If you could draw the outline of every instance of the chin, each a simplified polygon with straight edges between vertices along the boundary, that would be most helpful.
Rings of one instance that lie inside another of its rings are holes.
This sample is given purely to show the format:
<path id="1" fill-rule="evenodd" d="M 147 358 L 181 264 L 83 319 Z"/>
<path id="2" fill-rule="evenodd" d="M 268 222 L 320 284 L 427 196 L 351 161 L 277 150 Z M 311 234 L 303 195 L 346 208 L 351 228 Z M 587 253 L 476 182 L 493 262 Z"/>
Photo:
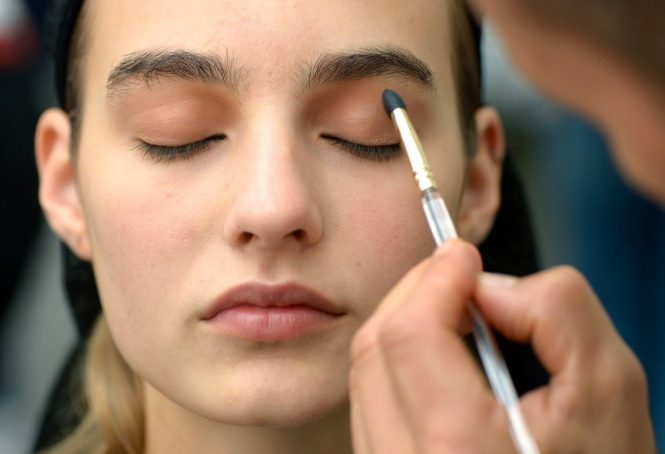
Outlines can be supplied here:
<path id="1" fill-rule="evenodd" d="M 319 396 L 308 400 L 304 395 L 289 399 L 284 396 L 275 395 L 270 399 L 238 399 L 231 404 L 220 408 L 203 410 L 207 418 L 226 424 L 259 427 L 294 427 L 303 426 L 325 418 L 330 415 L 339 411 L 347 406 L 347 401 L 346 397 L 332 401 L 328 401 Z"/>
<path id="2" fill-rule="evenodd" d="M 289 427 L 305 425 L 324 418 L 332 413 L 338 412 L 348 404 L 348 393 L 345 375 L 336 378 L 334 372 L 328 369 L 325 374 L 311 370 L 300 370 L 296 367 L 290 367 L 290 371 L 278 368 L 269 374 L 264 369 L 261 374 L 255 370 L 235 375 L 200 388 L 195 394 L 190 393 L 194 386 L 181 395 L 180 404 L 207 419 L 227 424 L 247 426 L 270 426 Z"/>
<path id="3" fill-rule="evenodd" d="M 226 418 L 222 422 L 233 425 L 257 427 L 286 427 L 284 428 L 305 426 L 328 416 L 339 411 L 342 408 L 332 408 L 325 410 L 302 410 L 294 411 L 290 409 L 279 409 L 273 412 L 260 411 L 256 412 L 243 412 L 243 414 L 230 419 Z"/>

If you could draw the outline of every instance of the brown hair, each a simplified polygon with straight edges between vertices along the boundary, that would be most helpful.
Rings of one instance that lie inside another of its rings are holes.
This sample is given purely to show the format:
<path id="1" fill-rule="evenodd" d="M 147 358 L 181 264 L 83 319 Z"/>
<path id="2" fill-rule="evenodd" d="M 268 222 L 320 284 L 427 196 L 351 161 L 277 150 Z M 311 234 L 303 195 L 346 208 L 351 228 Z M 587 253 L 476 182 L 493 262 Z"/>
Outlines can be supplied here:
<path id="1" fill-rule="evenodd" d="M 142 384 L 140 380 L 128 366 L 118 351 L 108 329 L 104 316 L 100 315 L 88 341 L 84 373 L 84 397 L 88 407 L 87 412 L 76 430 L 62 442 L 49 450 L 49 454 L 93 453 L 118 454 L 142 454 L 144 446 L 144 425 Z"/>
<path id="2" fill-rule="evenodd" d="M 451 31 L 453 80 L 457 97 L 457 105 L 462 127 L 466 149 L 469 154 L 473 154 L 476 147 L 475 112 L 482 105 L 481 56 L 480 50 L 481 42 L 480 28 L 463 1 L 454 0 L 450 2 L 451 12 L 449 16 Z"/>
<path id="3" fill-rule="evenodd" d="M 71 149 L 73 153 L 77 150 L 80 137 L 83 115 L 83 70 L 85 66 L 85 44 L 89 39 L 89 31 L 92 27 L 88 24 L 91 20 L 88 10 L 88 2 L 83 1 L 76 23 L 73 29 L 69 48 L 67 54 L 64 95 L 64 109 L 68 114 L 70 119 L 72 135 L 71 142 Z"/>

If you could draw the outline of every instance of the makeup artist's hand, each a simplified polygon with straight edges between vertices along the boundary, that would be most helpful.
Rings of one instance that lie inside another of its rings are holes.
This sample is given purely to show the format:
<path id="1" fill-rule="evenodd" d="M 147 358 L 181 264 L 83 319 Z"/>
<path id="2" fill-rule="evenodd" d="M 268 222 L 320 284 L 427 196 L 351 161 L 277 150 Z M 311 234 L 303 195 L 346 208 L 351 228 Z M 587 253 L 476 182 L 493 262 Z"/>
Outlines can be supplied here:
<path id="1" fill-rule="evenodd" d="M 527 423 L 543 454 L 556 453 L 655 454 L 653 433 L 648 411 L 645 375 L 637 359 L 619 337 L 590 287 L 578 273 L 568 268 L 556 268 L 522 279 L 490 275 L 481 275 L 480 256 L 474 247 L 461 241 L 449 241 L 436 255 L 417 266 L 395 287 L 355 337 L 352 348 L 353 363 L 350 378 L 353 438 L 355 453 L 514 453 L 505 413 L 495 399 L 461 337 L 471 329 L 465 315 L 465 302 L 471 298 L 477 302 L 489 323 L 509 339 L 529 343 L 551 375 L 550 383 L 523 396 L 521 404 Z"/>

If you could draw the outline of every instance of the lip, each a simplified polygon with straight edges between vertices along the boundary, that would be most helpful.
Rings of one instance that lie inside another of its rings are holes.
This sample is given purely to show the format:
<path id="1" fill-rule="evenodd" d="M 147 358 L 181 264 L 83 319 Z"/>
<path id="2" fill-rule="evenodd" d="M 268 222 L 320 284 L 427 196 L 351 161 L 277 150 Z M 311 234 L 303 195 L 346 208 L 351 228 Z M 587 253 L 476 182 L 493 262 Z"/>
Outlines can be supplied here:
<path id="1" fill-rule="evenodd" d="M 322 329 L 329 325 L 346 312 L 315 290 L 296 283 L 289 283 L 274 285 L 255 283 L 248 283 L 231 288 L 213 301 L 201 314 L 201 321 L 218 329 L 227 335 L 254 341 L 278 341 L 298 338 Z"/>

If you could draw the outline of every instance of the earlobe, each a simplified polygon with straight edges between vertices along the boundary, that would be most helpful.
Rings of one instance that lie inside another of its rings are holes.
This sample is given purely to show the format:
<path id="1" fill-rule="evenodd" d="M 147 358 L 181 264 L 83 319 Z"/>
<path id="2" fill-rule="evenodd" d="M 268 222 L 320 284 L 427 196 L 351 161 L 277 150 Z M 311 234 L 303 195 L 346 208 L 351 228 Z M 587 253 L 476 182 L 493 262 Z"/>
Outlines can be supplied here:
<path id="1" fill-rule="evenodd" d="M 36 128 L 35 139 L 36 160 L 40 179 L 39 196 L 40 203 L 50 226 L 55 232 L 81 259 L 90 260 L 90 247 L 85 220 L 77 186 L 75 163 L 70 150 L 71 132 L 70 122 L 66 113 L 60 109 L 53 108 L 46 111 L 41 116 Z"/>
<path id="2" fill-rule="evenodd" d="M 505 145 L 503 129 L 498 113 L 492 108 L 484 107 L 477 110 L 475 117 L 476 125 L 476 153 L 470 160 L 468 165 L 464 191 L 458 222 L 458 227 L 462 236 L 469 241 L 475 244 L 481 243 L 489 233 L 500 205 L 500 185 L 503 160 L 505 156 Z"/>

